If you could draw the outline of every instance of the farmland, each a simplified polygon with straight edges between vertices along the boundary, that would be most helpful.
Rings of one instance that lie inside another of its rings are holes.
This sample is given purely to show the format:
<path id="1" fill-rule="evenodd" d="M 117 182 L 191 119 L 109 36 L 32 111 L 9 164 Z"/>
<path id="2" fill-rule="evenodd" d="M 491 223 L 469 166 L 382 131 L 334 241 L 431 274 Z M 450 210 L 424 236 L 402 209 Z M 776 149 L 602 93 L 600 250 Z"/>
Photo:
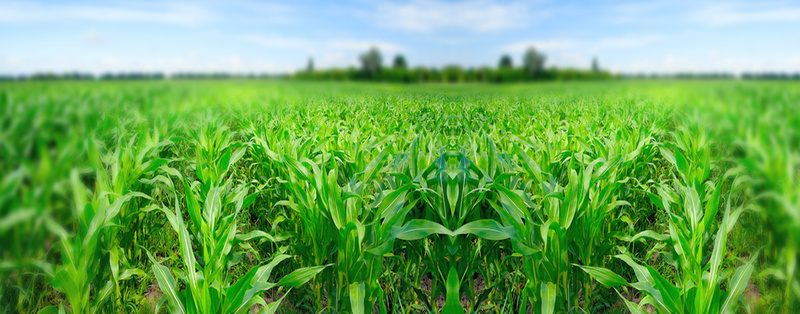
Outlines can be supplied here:
<path id="1" fill-rule="evenodd" d="M 12 82 L 0 84 L 0 207 L 0 308 L 5 312 L 135 313 L 140 312 L 219 313 L 468 313 L 657 312 L 661 313 L 792 312 L 800 311 L 800 281 L 796 266 L 800 248 L 800 84 L 779 82 L 625 81 L 504 85 L 413 85 L 248 81 L 147 81 L 143 82 Z"/>

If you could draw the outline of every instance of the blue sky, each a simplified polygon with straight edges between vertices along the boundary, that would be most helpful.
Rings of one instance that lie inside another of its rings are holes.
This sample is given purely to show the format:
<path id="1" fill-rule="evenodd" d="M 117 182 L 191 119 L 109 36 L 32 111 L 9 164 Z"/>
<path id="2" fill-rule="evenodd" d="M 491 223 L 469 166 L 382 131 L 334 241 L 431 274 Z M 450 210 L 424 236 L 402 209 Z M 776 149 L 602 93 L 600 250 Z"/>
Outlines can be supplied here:
<path id="1" fill-rule="evenodd" d="M 495 66 L 501 54 L 509 53 L 518 64 L 525 48 L 532 44 L 547 55 L 547 65 L 587 68 L 595 55 L 602 67 L 618 73 L 700 71 L 800 71 L 800 2 L 782 1 L 511 1 L 489 0 L 448 1 L 433 0 L 395 1 L 225 1 L 7 1 L 0 0 L 0 74 L 21 74 L 39 71 L 82 71 L 95 73 L 125 71 L 216 71 L 270 73 L 290 72 L 304 67 L 311 56 L 318 68 L 358 65 L 358 54 L 374 45 L 380 48 L 387 64 L 396 53 L 403 53 L 411 66 L 442 66 L 448 64 L 471 66 Z"/>

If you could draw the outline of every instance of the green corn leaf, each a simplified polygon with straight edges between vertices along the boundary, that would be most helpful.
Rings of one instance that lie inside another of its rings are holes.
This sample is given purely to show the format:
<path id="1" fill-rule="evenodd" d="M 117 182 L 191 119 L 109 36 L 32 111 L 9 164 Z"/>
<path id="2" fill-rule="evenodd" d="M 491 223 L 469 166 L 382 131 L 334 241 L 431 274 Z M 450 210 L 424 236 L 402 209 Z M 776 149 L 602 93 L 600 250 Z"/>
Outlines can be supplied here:
<path id="1" fill-rule="evenodd" d="M 349 298 L 351 306 L 351 310 L 353 314 L 361 314 L 365 313 L 364 309 L 365 287 L 363 282 L 358 283 L 354 282 L 348 287 L 349 293 Z"/>
<path id="2" fill-rule="evenodd" d="M 120 281 L 126 280 L 133 277 L 133 276 L 137 276 L 141 278 L 143 278 L 147 276 L 145 272 L 143 270 L 136 268 L 130 268 L 123 270 L 118 279 Z"/>
<path id="3" fill-rule="evenodd" d="M 116 286 L 113 281 L 108 280 L 106 283 L 98 292 L 94 300 L 93 299 L 94 307 L 96 308 L 100 308 L 100 307 L 107 298 L 111 295 L 113 291 Z"/>
<path id="4" fill-rule="evenodd" d="M 0 232 L 5 232 L 5 231 L 22 222 L 28 221 L 37 215 L 37 211 L 33 209 L 17 209 L 9 213 L 0 220 Z"/>
<path id="5" fill-rule="evenodd" d="M 445 285 L 446 289 L 446 293 L 445 304 L 443 308 L 443 313 L 453 314 L 464 313 L 464 309 L 460 306 L 460 281 L 457 273 L 455 267 L 450 267 Z"/>
<path id="6" fill-rule="evenodd" d="M 620 239 L 629 242 L 634 242 L 640 239 L 650 238 L 659 241 L 665 241 L 671 238 L 668 235 L 656 233 L 655 231 L 649 230 L 644 231 L 640 232 L 635 235 L 631 237 L 627 236 L 620 237 Z"/>
<path id="7" fill-rule="evenodd" d="M 238 162 L 245 154 L 247 150 L 247 146 L 244 146 L 239 148 L 234 152 L 232 153 L 228 164 L 228 168 Z"/>
<path id="8" fill-rule="evenodd" d="M 546 314 L 551 314 L 555 312 L 556 296 L 557 287 L 555 284 L 547 282 L 542 282 L 540 287 L 541 307 L 541 313 Z"/>
<path id="9" fill-rule="evenodd" d="M 246 234 L 237 234 L 235 238 L 237 241 L 244 242 L 249 241 L 255 239 L 265 239 L 273 243 L 277 243 L 285 240 L 290 237 L 287 235 L 283 235 L 273 236 L 263 231 L 259 230 L 254 230 Z"/>
<path id="10" fill-rule="evenodd" d="M 574 265 L 579 267 L 583 270 L 593 278 L 602 284 L 607 287 L 611 287 L 628 286 L 629 284 L 625 279 L 608 269 L 599 267 L 588 266 Z"/>
<path id="11" fill-rule="evenodd" d="M 197 199 L 196 199 L 192 190 L 188 182 L 184 181 L 184 187 L 187 211 L 192 222 L 194 226 L 198 227 L 203 226 L 200 206 Z M 177 231 L 177 225 L 173 224 L 173 228 Z M 169 218 L 170 214 L 167 214 Z M 172 220 L 169 221 L 172 223 Z"/>
<path id="12" fill-rule="evenodd" d="M 633 314 L 647 314 L 648 312 L 644 310 L 644 308 L 639 304 L 634 303 L 630 301 L 629 301 L 619 293 L 620 292 L 615 290 L 615 291 L 623 301 L 625 304 L 627 309 Z"/>
<path id="13" fill-rule="evenodd" d="M 623 261 L 632 268 L 639 282 L 629 284 L 638 290 L 645 292 L 651 295 L 661 308 L 666 309 L 674 308 L 674 305 L 670 304 L 669 307 L 664 301 L 661 291 L 657 290 L 657 282 L 652 276 L 648 268 L 637 263 L 630 257 L 621 253 L 620 255 L 615 255 L 615 257 Z M 675 312 L 679 312 L 676 309 Z"/>
<path id="14" fill-rule="evenodd" d="M 760 252 L 758 252 L 752 256 L 747 263 L 737 268 L 733 276 L 730 280 L 728 286 L 728 293 L 727 297 L 720 308 L 720 313 L 729 313 L 734 312 L 737 300 L 739 298 L 746 288 L 754 269 L 754 263 L 758 258 Z"/>
<path id="15" fill-rule="evenodd" d="M 711 230 L 711 226 L 715 220 L 719 205 L 721 189 L 722 189 L 722 185 L 718 181 L 713 192 L 710 199 L 706 202 L 704 210 L 703 225 L 704 230 Z"/>
<path id="16" fill-rule="evenodd" d="M 109 254 L 109 264 L 112 274 L 112 278 L 114 278 L 114 280 L 119 280 L 119 252 L 118 248 L 113 248 L 108 252 Z"/>
<path id="17" fill-rule="evenodd" d="M 261 268 L 266 267 L 266 266 L 256 268 L 256 267 L 249 270 L 245 275 L 241 277 L 232 285 L 225 290 L 225 300 L 223 303 L 225 306 L 225 313 L 237 313 L 239 312 L 248 305 L 253 294 L 250 295 L 250 298 L 246 298 L 245 295 L 254 285 L 253 279 Z"/>
<path id="18" fill-rule="evenodd" d="M 329 265 L 308 267 L 297 269 L 291 273 L 282 278 L 277 284 L 279 286 L 283 286 L 293 288 L 297 287 L 304 284 L 310 280 L 320 272 L 332 264 L 327 264 Z"/>
<path id="19" fill-rule="evenodd" d="M 472 234 L 484 239 L 496 241 L 502 240 L 510 238 L 513 233 L 513 228 L 508 227 L 504 227 L 494 220 L 485 219 L 467 223 L 452 233 L 453 235 Z"/>
<path id="20" fill-rule="evenodd" d="M 378 171 L 381 164 L 387 155 L 389 151 L 388 149 L 383 149 L 380 153 L 365 166 L 361 182 L 363 184 L 368 184 L 368 182 L 374 178 Z"/>
<path id="21" fill-rule="evenodd" d="M 278 309 L 280 305 L 283 300 L 289 293 L 292 289 L 291 288 L 287 290 L 287 291 L 281 298 L 268 304 L 261 309 L 258 314 L 275 314 Z"/>
<path id="22" fill-rule="evenodd" d="M 492 185 L 498 190 L 501 202 L 502 208 L 509 214 L 513 217 L 516 222 L 521 224 L 524 217 L 527 217 L 527 206 L 521 196 L 513 191 L 499 184 Z"/>
<path id="23" fill-rule="evenodd" d="M 152 264 L 152 270 L 161 291 L 163 293 L 168 296 L 169 300 L 175 307 L 178 313 L 187 313 L 185 308 L 178 294 L 177 285 L 168 268 L 159 264 L 149 251 L 146 251 L 149 259 Z"/>
<path id="24" fill-rule="evenodd" d="M 439 234 L 451 236 L 453 235 L 451 231 L 440 224 L 427 220 L 415 219 L 400 227 L 393 227 L 390 233 L 390 238 L 396 238 L 404 240 L 416 240 L 421 239 L 433 234 Z"/>
<path id="25" fill-rule="evenodd" d="M 39 314 L 58 314 L 62 312 L 64 311 L 60 311 L 59 308 L 58 308 L 54 306 L 49 306 L 41 309 L 36 313 Z"/>
<path id="26" fill-rule="evenodd" d="M 727 233 L 727 229 L 726 227 L 730 212 L 729 213 L 729 206 L 726 211 L 717 233 L 711 257 L 708 264 L 709 270 L 709 275 L 708 286 L 705 291 L 715 291 L 718 283 L 720 270 L 723 260 L 726 247 Z M 711 306 L 711 298 L 707 298 L 708 306 Z M 706 307 L 706 311 L 708 311 L 709 307 Z"/>

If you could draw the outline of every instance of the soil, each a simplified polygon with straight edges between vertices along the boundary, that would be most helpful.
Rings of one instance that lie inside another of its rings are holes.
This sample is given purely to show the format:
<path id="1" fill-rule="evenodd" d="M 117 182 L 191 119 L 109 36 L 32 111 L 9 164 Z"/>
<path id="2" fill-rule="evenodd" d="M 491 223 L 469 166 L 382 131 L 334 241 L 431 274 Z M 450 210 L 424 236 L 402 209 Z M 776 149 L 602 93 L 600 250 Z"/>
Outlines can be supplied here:
<path id="1" fill-rule="evenodd" d="M 749 285 L 745 290 L 743 293 L 743 295 L 748 304 L 750 311 L 754 311 L 759 301 L 762 297 L 762 295 L 757 286 L 753 285 Z"/>
<path id="2" fill-rule="evenodd" d="M 160 290 L 157 285 L 154 284 L 149 286 L 148 287 L 145 293 L 145 297 L 148 302 L 147 303 L 149 306 L 151 312 L 155 314 L 155 309 L 163 294 Z"/>

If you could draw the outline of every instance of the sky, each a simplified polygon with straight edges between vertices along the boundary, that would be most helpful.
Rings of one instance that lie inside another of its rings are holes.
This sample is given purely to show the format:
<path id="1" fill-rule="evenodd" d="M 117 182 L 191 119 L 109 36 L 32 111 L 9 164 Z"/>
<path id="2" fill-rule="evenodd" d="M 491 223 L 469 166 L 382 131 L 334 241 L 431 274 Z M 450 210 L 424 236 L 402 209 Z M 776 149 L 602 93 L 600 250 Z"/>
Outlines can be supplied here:
<path id="1" fill-rule="evenodd" d="M 387 66 L 396 54 L 404 54 L 410 66 L 442 67 L 453 63 L 467 67 L 496 66 L 501 54 L 510 54 L 517 65 L 527 47 L 534 46 L 547 56 L 546 66 L 589 68 L 592 58 L 597 58 L 601 67 L 616 73 L 741 72 L 800 72 L 800 1 L 683 1 L 510 1 L 488 0 L 446 1 L 437 0 L 313 1 L 298 0 L 277 2 L 244 0 L 214 1 L 0 1 L 0 74 L 16 75 L 48 71 L 58 72 L 77 71 L 94 73 L 135 71 L 184 72 L 285 73 L 305 68 L 309 58 L 313 58 L 316 68 L 359 66 L 358 56 L 372 46 L 379 47 Z"/>

